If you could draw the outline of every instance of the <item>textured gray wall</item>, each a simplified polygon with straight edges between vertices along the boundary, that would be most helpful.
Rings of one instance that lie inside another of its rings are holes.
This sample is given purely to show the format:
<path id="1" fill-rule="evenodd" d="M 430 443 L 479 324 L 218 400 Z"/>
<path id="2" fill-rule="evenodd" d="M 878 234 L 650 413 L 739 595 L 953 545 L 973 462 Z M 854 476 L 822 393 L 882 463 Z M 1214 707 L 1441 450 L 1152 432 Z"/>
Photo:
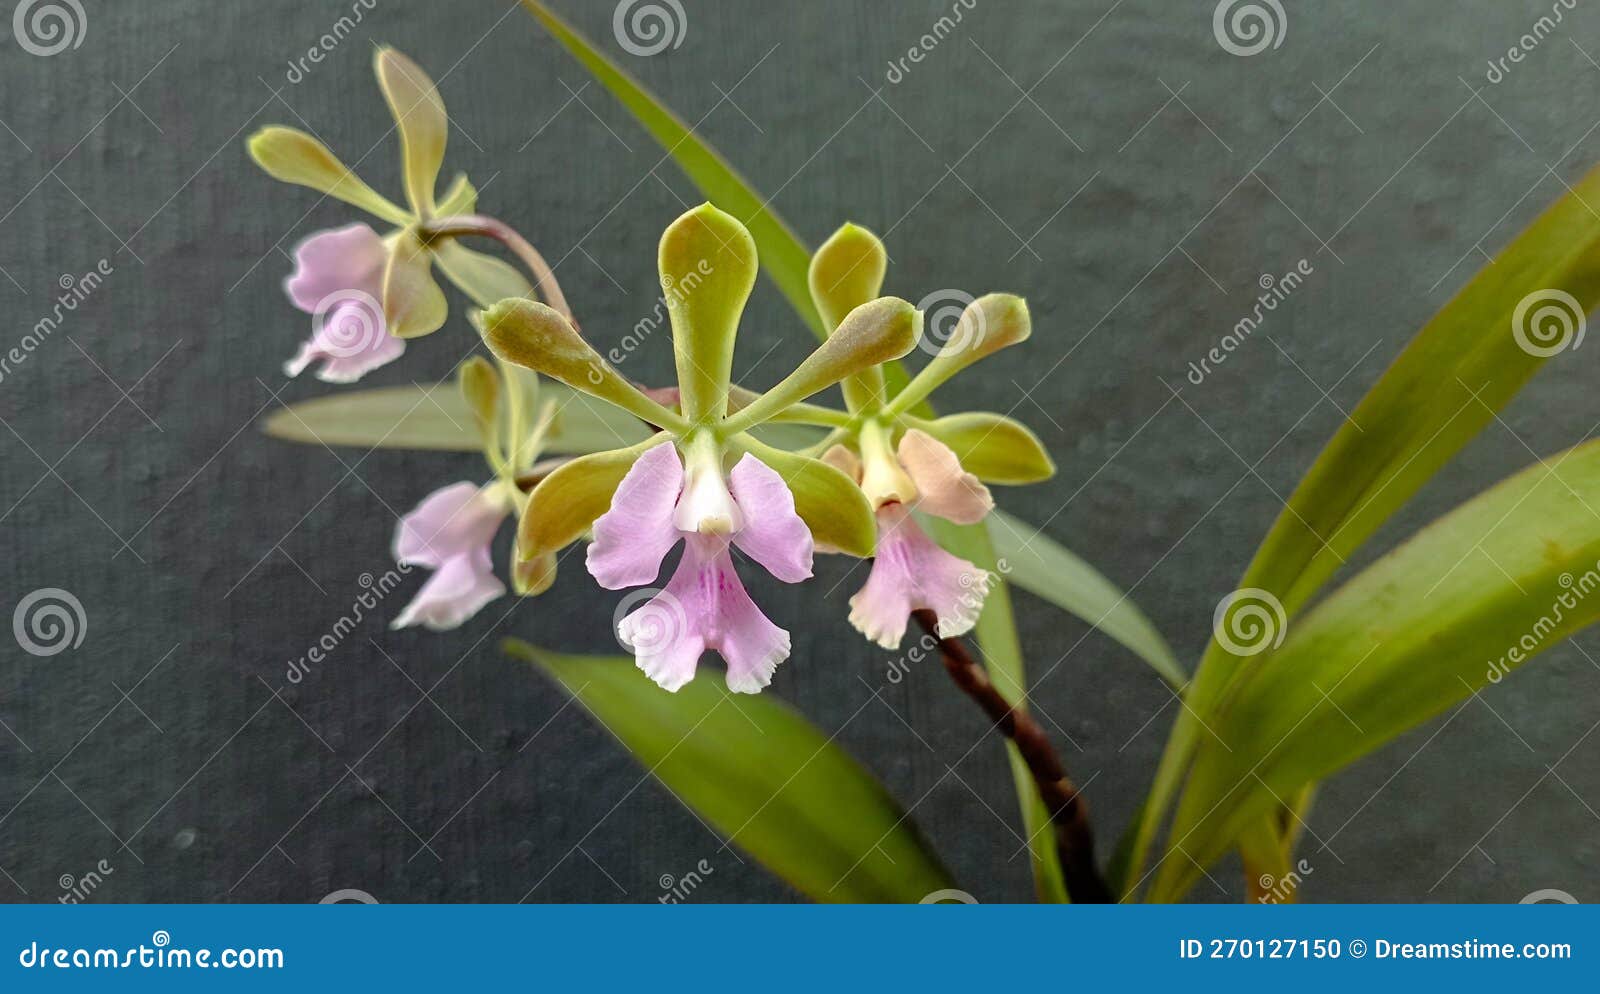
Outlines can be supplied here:
<path id="1" fill-rule="evenodd" d="M 338 888 L 363 888 L 385 901 L 647 901 L 703 858 L 713 865 L 702 900 L 790 900 L 794 895 L 750 860 L 740 861 L 548 683 L 493 649 L 502 634 L 606 652 L 612 602 L 572 569 L 544 600 L 498 604 L 451 636 L 389 631 L 374 617 L 298 686 L 285 668 L 349 609 L 361 574 L 384 570 L 394 517 L 440 483 L 484 475 L 476 457 L 297 448 L 262 437 L 252 425 L 280 404 L 329 392 L 310 378 L 286 383 L 278 369 L 306 329 L 279 290 L 295 240 L 352 212 L 267 180 L 244 156 L 242 138 L 269 121 L 313 128 L 381 190 L 398 190 L 395 147 L 368 66 L 373 42 L 395 43 L 434 72 L 459 127 L 448 163 L 479 181 L 485 208 L 518 223 L 552 256 L 589 332 L 602 341 L 639 321 L 653 304 L 653 240 L 696 193 L 624 114 L 509 0 L 439 3 L 379 0 L 353 35 L 296 85 L 285 73 L 351 3 L 85 2 L 81 47 L 41 57 L 0 41 L 0 289 L 7 349 L 50 312 L 61 278 L 106 263 L 113 274 L 0 384 L 4 610 L 41 586 L 70 589 L 89 619 L 81 647 L 43 659 L 0 644 L 0 897 L 48 902 L 104 859 L 112 869 L 94 901 L 313 901 Z M 812 242 L 848 217 L 888 234 L 892 293 L 1009 289 L 1031 299 L 1037 336 L 963 378 L 959 405 L 1015 411 L 1058 453 L 1060 479 L 1002 499 L 1132 590 L 1188 664 L 1274 513 L 1341 419 L 1426 317 L 1494 250 L 1600 156 L 1600 14 L 1582 3 L 1496 85 L 1485 61 L 1515 44 L 1550 2 L 1292 4 L 1280 46 L 1247 58 L 1227 53 L 1212 34 L 1212 2 L 978 0 L 957 30 L 894 85 L 885 72 L 951 5 L 946 2 L 803 3 L 689 2 L 682 47 L 625 63 L 703 130 Z M 1600 640 L 1589 634 L 1327 784 L 1313 816 L 1307 900 L 1511 901 L 1545 886 L 1600 900 L 1598 864 Z M 977 712 L 932 668 L 886 685 L 886 657 L 847 628 L 842 564 L 831 560 L 807 589 L 762 588 L 769 612 L 795 629 L 795 651 L 774 686 L 887 780 L 972 891 L 985 900 L 1025 900 L 1030 893 L 1002 751 Z M 1128 652 L 1023 594 L 1020 623 L 1038 690 L 1108 846 L 1143 794 L 1172 714 L 1160 683 Z M 1372 544 L 1378 550 L 1495 480 L 1593 431 L 1595 351 L 1565 353 Z M 1198 388 L 1184 371 L 1250 308 L 1261 274 L 1281 274 L 1304 258 L 1314 273 L 1247 345 Z M 768 285 L 747 318 L 743 363 L 777 343 L 755 381 L 802 356 L 809 340 Z M 367 385 L 429 380 L 449 370 L 468 341 L 460 324 L 421 343 Z M 559 4 L 613 53 L 612 2 Z M 1238 896 L 1241 880 L 1229 864 L 1196 897 Z M 638 361 L 657 378 L 669 367 L 660 348 Z"/>

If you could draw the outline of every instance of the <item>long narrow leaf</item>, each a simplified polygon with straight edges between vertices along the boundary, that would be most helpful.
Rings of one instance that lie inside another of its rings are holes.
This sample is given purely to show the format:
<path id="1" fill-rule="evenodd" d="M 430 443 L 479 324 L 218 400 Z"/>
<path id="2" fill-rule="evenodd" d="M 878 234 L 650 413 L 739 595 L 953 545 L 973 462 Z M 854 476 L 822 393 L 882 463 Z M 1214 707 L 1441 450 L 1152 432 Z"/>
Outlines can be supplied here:
<path id="1" fill-rule="evenodd" d="M 602 723 L 651 773 L 733 842 L 809 897 L 822 902 L 916 903 L 955 884 L 899 805 L 873 777 L 832 740 L 773 695 L 731 695 L 721 688 L 720 674 L 705 673 L 674 694 L 663 691 L 637 670 L 631 658 L 560 655 L 511 639 L 502 646 L 511 655 L 534 664 L 553 677 Z"/>
<path id="2" fill-rule="evenodd" d="M 989 531 L 997 557 L 1006 564 L 1006 579 L 1096 627 L 1136 654 L 1174 688 L 1181 688 L 1188 679 L 1166 642 L 1142 611 L 1089 563 L 1021 520 L 996 509 L 989 518 Z"/>
<path id="3" fill-rule="evenodd" d="M 1307 784 L 1330 774 L 1503 677 L 1533 656 L 1600 617 L 1600 442 L 1587 443 L 1520 472 L 1438 520 L 1347 583 L 1296 623 L 1281 646 L 1262 656 L 1253 674 L 1207 723 L 1218 737 L 1202 743 L 1174 820 L 1171 842 L 1150 894 L 1152 900 L 1174 900 L 1250 825 Z"/>
<path id="4" fill-rule="evenodd" d="M 1495 416 L 1550 356 L 1581 341 L 1583 316 L 1600 305 L 1600 220 L 1591 204 L 1600 203 L 1600 168 L 1590 172 L 1524 230 L 1427 323 L 1355 409 L 1313 465 L 1258 550 L 1239 587 L 1272 592 L 1291 618 L 1368 538 Z M 1250 668 L 1213 641 L 1198 668 L 1186 710 L 1180 713 L 1161 761 L 1135 849 L 1134 866 L 1141 866 L 1157 826 L 1170 807 L 1209 714 L 1224 692 Z M 1537 326 L 1541 307 L 1553 303 L 1563 308 L 1570 328 L 1564 341 L 1556 325 Z"/>

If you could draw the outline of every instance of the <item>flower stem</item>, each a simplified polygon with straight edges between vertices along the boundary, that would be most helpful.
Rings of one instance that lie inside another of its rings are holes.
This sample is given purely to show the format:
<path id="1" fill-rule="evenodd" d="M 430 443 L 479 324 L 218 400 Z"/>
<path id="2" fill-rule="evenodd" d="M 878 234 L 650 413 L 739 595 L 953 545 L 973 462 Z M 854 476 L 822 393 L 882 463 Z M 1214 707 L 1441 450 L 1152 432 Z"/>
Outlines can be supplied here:
<path id="1" fill-rule="evenodd" d="M 1007 738 L 1014 743 L 1034 779 L 1052 822 L 1058 854 L 1068 894 L 1075 903 L 1117 903 L 1097 867 L 1086 802 L 1067 774 L 1045 731 L 1021 704 L 1013 705 L 995 687 L 984 668 L 971 655 L 964 644 L 956 639 L 938 638 L 941 656 L 949 676 L 964 693 L 971 697 Z M 927 632 L 937 638 L 937 616 L 930 610 L 917 610 L 913 616 Z"/>
<path id="2" fill-rule="evenodd" d="M 577 329 L 576 321 L 551 268 L 541 254 L 511 226 L 497 219 L 482 215 L 457 215 L 428 221 L 420 226 L 425 236 L 477 236 L 490 238 L 500 242 L 520 260 L 534 278 L 539 292 L 549 306 L 561 313 Z"/>

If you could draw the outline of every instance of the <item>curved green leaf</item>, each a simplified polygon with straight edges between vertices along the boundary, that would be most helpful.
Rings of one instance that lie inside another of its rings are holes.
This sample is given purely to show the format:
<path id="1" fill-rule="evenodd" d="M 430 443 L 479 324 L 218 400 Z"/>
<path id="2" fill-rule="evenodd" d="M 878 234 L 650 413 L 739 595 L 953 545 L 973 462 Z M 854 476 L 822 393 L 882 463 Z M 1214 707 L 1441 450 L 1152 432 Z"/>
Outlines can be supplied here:
<path id="1" fill-rule="evenodd" d="M 720 673 L 704 673 L 676 693 L 666 693 L 638 671 L 631 658 L 556 654 L 513 639 L 502 644 L 512 656 L 538 665 L 586 707 L 660 781 L 734 843 L 812 899 L 827 902 L 915 903 L 934 892 L 956 885 L 903 810 L 876 779 L 827 736 L 773 694 L 733 695 L 722 689 Z"/>
<path id="2" fill-rule="evenodd" d="M 463 451 L 481 451 L 482 443 L 472 411 L 454 383 L 427 386 L 413 385 L 342 392 L 286 406 L 263 419 L 263 430 L 269 435 L 293 442 L 369 448 Z M 585 454 L 635 444 L 649 435 L 646 426 L 608 404 L 590 399 L 559 383 L 541 383 L 541 397 L 554 401 L 558 414 L 543 448 L 549 454 Z"/>
<path id="3" fill-rule="evenodd" d="M 1559 291 L 1576 305 L 1575 323 L 1600 304 L 1600 220 L 1590 205 L 1600 200 L 1600 169 L 1595 169 L 1544 211 L 1428 322 L 1353 411 L 1303 479 L 1258 550 L 1238 587 L 1272 591 L 1291 617 L 1313 597 L 1339 566 L 1496 415 L 1557 349 L 1540 347 L 1538 333 L 1530 333 L 1529 295 Z M 1207 716 L 1229 686 L 1251 667 L 1212 641 L 1197 670 L 1188 701 L 1190 707 L 1179 714 L 1157 772 L 1134 858 L 1138 866 L 1177 792 Z"/>
<path id="4" fill-rule="evenodd" d="M 989 533 L 1007 579 L 1099 629 L 1140 657 L 1174 688 L 1182 688 L 1188 679 L 1165 640 L 1140 609 L 1091 565 L 1028 524 L 997 509 L 989 516 Z"/>
<path id="5" fill-rule="evenodd" d="M 1259 656 L 1253 670 L 1207 722 L 1217 737 L 1203 740 L 1175 816 L 1169 848 L 1150 893 L 1151 900 L 1174 900 L 1251 824 L 1306 785 L 1352 762 L 1509 673 L 1528 659 L 1600 617 L 1600 513 L 1591 497 L 1600 493 L 1600 442 L 1589 442 L 1524 470 L 1439 519 L 1348 582 L 1290 626 L 1281 647 Z"/>

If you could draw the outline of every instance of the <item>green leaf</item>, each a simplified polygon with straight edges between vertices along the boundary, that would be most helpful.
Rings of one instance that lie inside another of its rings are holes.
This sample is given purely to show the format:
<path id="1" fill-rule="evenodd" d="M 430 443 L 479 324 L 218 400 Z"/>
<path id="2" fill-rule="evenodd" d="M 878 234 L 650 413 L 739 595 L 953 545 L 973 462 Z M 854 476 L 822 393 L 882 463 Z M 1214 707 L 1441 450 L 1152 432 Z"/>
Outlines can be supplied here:
<path id="1" fill-rule="evenodd" d="M 1507 404 L 1554 351 L 1540 347 L 1527 325 L 1529 295 L 1557 290 L 1570 296 L 1584 315 L 1600 305 L 1600 222 L 1590 205 L 1600 199 L 1600 168 L 1590 172 L 1530 224 L 1427 323 L 1353 411 L 1299 485 L 1258 550 L 1238 587 L 1271 591 L 1292 618 L 1360 546 Z M 1186 709 L 1178 715 L 1156 776 L 1134 859 L 1141 866 L 1159 820 L 1165 818 L 1213 706 L 1249 667 L 1212 640 L 1196 673 Z"/>
<path id="2" fill-rule="evenodd" d="M 989 532 L 1006 579 L 1096 627 L 1140 657 L 1174 688 L 1182 688 L 1188 678 L 1162 636 L 1138 607 L 1093 567 L 1037 529 L 997 509 L 989 516 Z"/>
<path id="3" fill-rule="evenodd" d="M 342 392 L 286 406 L 265 418 L 262 429 L 269 435 L 289 441 L 333 446 L 478 452 L 482 444 L 471 409 L 454 383 L 443 383 L 430 386 L 413 385 Z M 554 401 L 559 412 L 544 449 L 549 454 L 581 454 L 632 445 L 648 437 L 646 426 L 606 403 L 592 400 L 559 383 L 544 383 L 541 396 Z"/>
<path id="4" fill-rule="evenodd" d="M 535 664 L 559 682 L 656 777 L 717 830 L 807 896 L 822 902 L 914 903 L 955 883 L 903 810 L 878 781 L 840 747 L 773 694 L 732 695 L 723 690 L 721 673 L 704 673 L 676 693 L 664 692 L 639 672 L 630 658 L 562 655 L 511 639 L 502 645 L 512 656 Z"/>
<path id="5" fill-rule="evenodd" d="M 1302 617 L 1290 621 L 1282 645 L 1259 656 L 1251 674 L 1207 721 L 1214 731 L 1200 746 L 1173 823 L 1171 852 L 1187 853 L 1164 859 L 1150 894 L 1151 900 L 1174 900 L 1252 824 L 1311 782 L 1340 769 L 1504 676 L 1533 656 L 1600 618 L 1600 515 L 1586 496 L 1600 493 L 1600 442 L 1589 442 L 1526 469 L 1436 521 L 1355 577 Z"/>

